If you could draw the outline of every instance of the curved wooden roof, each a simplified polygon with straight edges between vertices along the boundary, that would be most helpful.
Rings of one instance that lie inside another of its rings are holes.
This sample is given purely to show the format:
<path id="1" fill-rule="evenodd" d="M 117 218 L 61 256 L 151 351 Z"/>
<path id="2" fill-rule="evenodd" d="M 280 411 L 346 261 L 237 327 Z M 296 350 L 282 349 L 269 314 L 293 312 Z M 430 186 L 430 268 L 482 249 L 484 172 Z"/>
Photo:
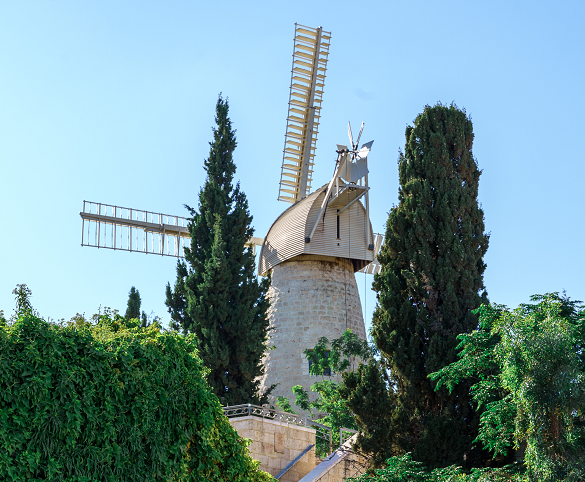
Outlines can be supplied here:
<path id="1" fill-rule="evenodd" d="M 295 258 L 308 260 L 310 255 L 315 259 L 338 258 L 351 259 L 356 272 L 374 260 L 374 250 L 368 249 L 366 229 L 370 229 L 370 239 L 374 239 L 370 221 L 366 219 L 365 207 L 359 202 L 354 202 L 339 215 L 339 239 L 337 235 L 337 203 L 332 203 L 321 217 L 309 243 L 304 242 L 314 225 L 326 192 L 327 184 L 285 210 L 275 221 L 265 237 L 260 256 L 259 272 L 262 276 L 279 263 Z"/>

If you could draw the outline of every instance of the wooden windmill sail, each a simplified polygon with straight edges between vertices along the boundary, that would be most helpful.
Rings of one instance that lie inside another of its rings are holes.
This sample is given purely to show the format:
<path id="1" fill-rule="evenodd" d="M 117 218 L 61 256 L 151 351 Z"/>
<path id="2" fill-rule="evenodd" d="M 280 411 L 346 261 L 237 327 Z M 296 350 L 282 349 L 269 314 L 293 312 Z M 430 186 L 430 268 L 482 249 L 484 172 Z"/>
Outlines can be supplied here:
<path id="1" fill-rule="evenodd" d="M 82 246 L 86 246 L 183 258 L 185 247 L 189 248 L 191 239 L 188 228 L 189 219 L 179 216 L 153 212 L 88 201 L 83 201 L 83 209 L 80 213 L 82 220 Z M 251 237 L 246 245 L 252 247 L 255 253 L 255 247 L 263 245 L 263 238 Z"/>
<path id="2" fill-rule="evenodd" d="M 79 213 L 82 220 L 82 226 L 81 246 L 93 247 L 183 258 L 185 247 L 190 247 L 190 237 L 188 229 L 189 219 L 184 217 L 88 201 L 83 201 L 83 209 Z M 380 266 L 376 258 L 361 271 L 370 275 L 379 272 Z M 256 248 L 264 245 L 264 238 L 252 237 L 247 244 L 256 254 Z M 384 236 L 375 233 L 375 252 L 378 253 Z M 259 271 L 263 273 L 267 270 L 260 267 Z"/>
<path id="3" fill-rule="evenodd" d="M 323 31 L 321 27 L 316 29 L 295 23 L 295 31 L 289 102 L 283 159 L 278 200 L 294 203 L 304 198 L 310 191 L 320 116 L 321 105 L 328 58 L 331 33 Z"/>

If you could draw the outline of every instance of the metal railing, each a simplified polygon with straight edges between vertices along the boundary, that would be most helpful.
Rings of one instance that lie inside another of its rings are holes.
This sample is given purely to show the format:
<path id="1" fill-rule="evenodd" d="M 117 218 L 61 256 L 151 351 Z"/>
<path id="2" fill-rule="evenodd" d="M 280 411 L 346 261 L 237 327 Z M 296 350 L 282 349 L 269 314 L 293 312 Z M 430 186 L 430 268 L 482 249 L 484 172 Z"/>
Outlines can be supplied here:
<path id="1" fill-rule="evenodd" d="M 344 442 L 343 435 L 344 432 L 348 432 L 352 434 L 352 435 L 359 432 L 356 430 L 350 429 L 343 427 L 340 429 L 339 435 L 340 433 L 340 446 L 342 446 Z M 351 439 L 351 436 L 350 437 Z"/>
<path id="2" fill-rule="evenodd" d="M 277 475 L 276 474 L 275 478 L 277 481 L 281 478 L 295 465 L 303 458 L 305 454 L 311 450 L 315 445 L 316 444 L 312 444 L 307 447 L 292 461 Z"/>
<path id="3" fill-rule="evenodd" d="M 240 405 L 230 406 L 223 407 L 224 414 L 229 418 L 248 416 L 255 416 L 265 419 L 278 421 L 293 425 L 309 428 L 316 430 L 316 440 L 318 448 L 327 445 L 327 453 L 331 452 L 332 446 L 332 429 L 326 426 L 313 421 L 310 419 L 301 415 L 288 413 L 271 408 L 249 404 L 244 404 Z"/>

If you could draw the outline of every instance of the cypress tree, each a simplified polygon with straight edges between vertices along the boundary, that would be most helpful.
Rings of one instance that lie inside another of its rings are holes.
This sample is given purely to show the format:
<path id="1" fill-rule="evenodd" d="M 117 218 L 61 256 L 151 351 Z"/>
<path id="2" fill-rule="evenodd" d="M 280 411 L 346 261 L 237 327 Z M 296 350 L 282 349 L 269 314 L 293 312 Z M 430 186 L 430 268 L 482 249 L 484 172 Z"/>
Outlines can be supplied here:
<path id="1" fill-rule="evenodd" d="M 448 107 L 440 104 L 433 107 L 427 106 L 406 131 L 405 151 L 399 155 L 399 205 L 392 208 L 387 222 L 385 242 L 378 257 L 383 267 L 373 282 L 378 301 L 373 320 L 372 336 L 381 353 L 382 362 L 390 373 L 390 386 L 394 388 L 395 413 L 386 415 L 395 422 L 394 442 L 401 451 L 413 451 L 413 458 L 431 467 L 477 464 L 480 453 L 471 446 L 477 434 L 478 416 L 472 405 L 468 385 L 458 385 L 450 395 L 445 388 L 435 391 L 436 383 L 429 379 L 428 375 L 457 360 L 457 334 L 471 332 L 478 324 L 477 316 L 471 311 L 488 301 L 483 281 L 484 266 L 483 257 L 488 247 L 488 236 L 484 231 L 484 214 L 477 201 L 480 171 L 472 154 L 473 132 L 471 119 L 454 105 Z"/>
<path id="2" fill-rule="evenodd" d="M 128 296 L 127 309 L 125 313 L 125 318 L 128 320 L 136 318 L 140 319 L 141 298 L 138 289 L 137 291 L 133 285 L 129 292 Z"/>
<path id="3" fill-rule="evenodd" d="M 238 183 L 234 187 L 233 180 L 236 169 L 232 156 L 236 146 L 235 131 L 228 116 L 228 101 L 219 96 L 216 106 L 216 125 L 208 159 L 203 162 L 208 177 L 199 194 L 199 210 L 187 207 L 191 215 L 189 227 L 192 248 L 185 250 L 185 262 L 178 262 L 176 283 L 173 290 L 168 283 L 166 291 L 166 304 L 173 320 L 173 327 L 198 335 L 199 353 L 205 366 L 210 369 L 208 383 L 223 405 L 247 403 L 265 404 L 269 393 L 259 394 L 259 376 L 263 374 L 262 357 L 267 346 L 268 322 L 267 311 L 269 303 L 265 297 L 270 281 L 268 277 L 259 282 L 255 274 L 255 257 L 251 248 L 244 246 L 254 232 L 247 200 Z"/>

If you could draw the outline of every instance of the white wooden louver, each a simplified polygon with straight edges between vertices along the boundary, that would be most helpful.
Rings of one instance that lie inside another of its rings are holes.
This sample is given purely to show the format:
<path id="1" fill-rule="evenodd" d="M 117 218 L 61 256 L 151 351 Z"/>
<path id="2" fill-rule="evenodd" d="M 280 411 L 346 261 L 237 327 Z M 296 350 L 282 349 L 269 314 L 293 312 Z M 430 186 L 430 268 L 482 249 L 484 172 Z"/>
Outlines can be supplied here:
<path id="1" fill-rule="evenodd" d="M 295 33 L 288 114 L 278 199 L 290 203 L 295 203 L 305 197 L 310 192 L 323 92 L 330 43 L 331 33 L 323 31 L 321 27 L 316 29 L 295 23 Z"/>

